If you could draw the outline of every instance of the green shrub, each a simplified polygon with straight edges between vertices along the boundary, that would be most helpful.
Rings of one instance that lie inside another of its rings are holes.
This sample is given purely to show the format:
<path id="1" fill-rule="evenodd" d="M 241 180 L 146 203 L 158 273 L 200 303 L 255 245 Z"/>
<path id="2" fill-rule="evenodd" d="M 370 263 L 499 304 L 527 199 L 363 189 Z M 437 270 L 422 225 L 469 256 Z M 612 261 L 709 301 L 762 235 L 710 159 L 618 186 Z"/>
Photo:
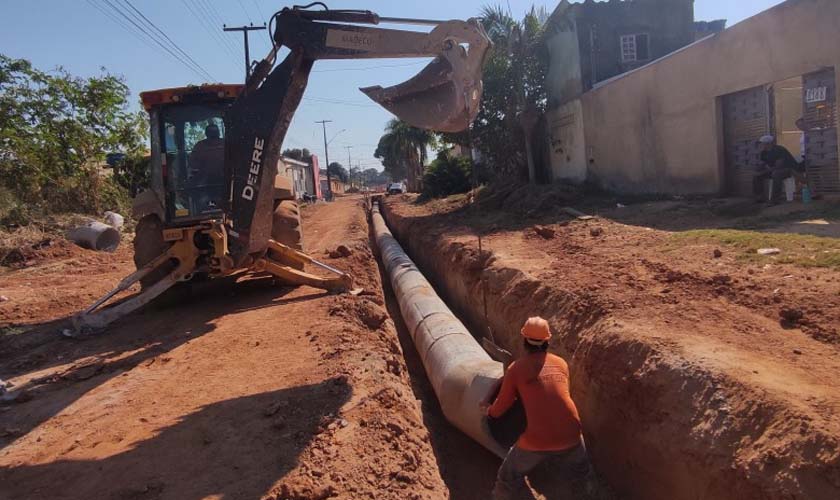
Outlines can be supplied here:
<path id="1" fill-rule="evenodd" d="M 428 197 L 437 198 L 470 191 L 471 186 L 472 161 L 468 158 L 451 156 L 447 151 L 441 151 L 427 169 L 423 179 L 423 194 Z"/>
<path id="2" fill-rule="evenodd" d="M 90 77 L 75 77 L 61 68 L 45 72 L 34 68 L 29 61 L 10 58 L 0 53 L 0 186 L 6 190 L 0 194 L 0 222 L 10 225 L 25 223 L 30 214 L 34 216 L 61 212 L 96 213 L 110 209 L 125 213 L 129 205 L 127 193 L 140 185 L 144 167 L 137 160 L 145 149 L 146 119 L 143 113 L 131 110 L 129 104 L 129 90 L 123 78 L 106 73 Z M 134 162 L 114 176 L 99 167 L 109 152 L 121 152 Z"/>
<path id="3" fill-rule="evenodd" d="M 113 167 L 113 179 L 121 186 L 127 190 L 131 197 L 136 196 L 143 189 L 147 189 L 150 187 L 151 165 L 151 160 L 149 156 L 137 155 L 130 155 Z"/>

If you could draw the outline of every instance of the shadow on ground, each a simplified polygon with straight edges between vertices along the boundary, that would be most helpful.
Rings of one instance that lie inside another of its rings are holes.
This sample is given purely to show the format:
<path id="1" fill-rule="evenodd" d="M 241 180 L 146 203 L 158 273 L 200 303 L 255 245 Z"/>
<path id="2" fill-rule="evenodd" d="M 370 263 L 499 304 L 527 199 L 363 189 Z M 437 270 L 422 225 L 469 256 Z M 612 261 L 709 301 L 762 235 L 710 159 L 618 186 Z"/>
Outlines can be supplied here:
<path id="1" fill-rule="evenodd" d="M 215 498 L 258 499 L 298 464 L 298 456 L 316 434 L 321 416 L 337 412 L 351 396 L 351 387 L 328 380 L 318 384 L 302 386 L 221 401 L 201 408 L 127 451 L 104 459 L 85 461 L 63 460 L 45 464 L 0 468 L 0 483 L 7 498 L 48 499 L 151 499 L 166 498 L 186 500 Z M 283 408 L 284 425 L 278 426 L 274 420 L 265 416 L 266 409 L 275 405 Z"/>
<path id="2" fill-rule="evenodd" d="M 156 357 L 176 349 L 185 343 L 210 333 L 215 329 L 214 320 L 229 314 L 318 298 L 325 294 L 319 291 L 307 295 L 284 298 L 293 288 L 278 288 L 271 279 L 251 279 L 225 287 L 211 286 L 181 297 L 177 304 L 152 306 L 120 320 L 105 330 L 89 337 L 70 339 L 61 336 L 57 327 L 67 323 L 67 319 L 36 326 L 27 332 L 4 338 L 0 344 L 3 361 L 0 371 L 0 378 L 7 380 L 38 371 L 38 375 L 27 382 L 11 388 L 17 399 L 0 403 L 3 419 L 0 429 L 0 450 L 60 412 L 87 393 L 116 376 Z"/>

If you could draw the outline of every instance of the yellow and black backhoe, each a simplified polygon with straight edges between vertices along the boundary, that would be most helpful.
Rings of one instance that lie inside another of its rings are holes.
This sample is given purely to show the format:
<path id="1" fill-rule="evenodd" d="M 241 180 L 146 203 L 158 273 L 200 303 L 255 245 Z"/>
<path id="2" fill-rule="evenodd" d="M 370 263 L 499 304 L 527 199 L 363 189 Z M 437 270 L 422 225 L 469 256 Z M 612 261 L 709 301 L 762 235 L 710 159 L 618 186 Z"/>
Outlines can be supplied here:
<path id="1" fill-rule="evenodd" d="M 136 271 L 73 319 L 77 332 L 101 328 L 144 305 L 177 284 L 199 277 L 222 277 L 247 272 L 266 272 L 291 285 L 308 285 L 332 291 L 351 291 L 352 277 L 303 253 L 299 212 L 292 193 L 277 179 L 277 164 L 285 134 L 302 97 L 315 60 L 344 59 L 435 57 L 419 74 L 404 83 L 386 88 L 377 86 L 359 89 L 375 101 L 412 126 L 444 132 L 457 132 L 466 129 L 477 114 L 481 95 L 481 67 L 491 42 L 476 19 L 442 21 L 381 17 L 367 10 L 329 10 L 320 1 L 310 5 L 285 8 L 271 16 L 270 29 L 273 46 L 267 57 L 258 63 L 245 85 L 208 85 L 145 92 L 140 95 L 150 117 L 151 143 L 151 187 L 136 198 L 133 215 L 138 219 L 135 242 Z M 430 32 L 374 28 L 381 23 L 432 25 Z M 330 278 L 303 272 L 308 263 L 330 272 Z M 118 301 L 117 296 L 139 282 L 142 290 Z M 289 54 L 275 67 L 276 56 L 284 46 Z"/>

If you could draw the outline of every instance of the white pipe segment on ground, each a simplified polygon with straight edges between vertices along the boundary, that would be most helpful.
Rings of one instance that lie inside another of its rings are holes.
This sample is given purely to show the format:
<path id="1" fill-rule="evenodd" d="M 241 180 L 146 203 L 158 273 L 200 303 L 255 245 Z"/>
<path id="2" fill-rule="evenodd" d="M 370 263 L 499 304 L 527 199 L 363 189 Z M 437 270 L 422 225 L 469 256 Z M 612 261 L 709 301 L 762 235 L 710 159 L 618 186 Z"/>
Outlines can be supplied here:
<path id="1" fill-rule="evenodd" d="M 431 285 L 404 251 L 389 230 L 379 210 L 378 203 L 373 203 L 372 218 L 375 237 L 381 258 L 397 299 L 405 323 L 416 347 L 445 417 L 455 426 L 498 456 L 504 457 L 507 451 L 491 434 L 487 421 L 480 407 L 480 403 L 493 395 L 503 374 L 503 364 L 491 359 L 463 324 L 437 295 Z"/>
<path id="2" fill-rule="evenodd" d="M 70 230 L 66 236 L 69 240 L 85 248 L 100 251 L 112 252 L 116 250 L 119 245 L 121 239 L 120 232 L 115 228 L 97 221 L 92 221 Z"/>

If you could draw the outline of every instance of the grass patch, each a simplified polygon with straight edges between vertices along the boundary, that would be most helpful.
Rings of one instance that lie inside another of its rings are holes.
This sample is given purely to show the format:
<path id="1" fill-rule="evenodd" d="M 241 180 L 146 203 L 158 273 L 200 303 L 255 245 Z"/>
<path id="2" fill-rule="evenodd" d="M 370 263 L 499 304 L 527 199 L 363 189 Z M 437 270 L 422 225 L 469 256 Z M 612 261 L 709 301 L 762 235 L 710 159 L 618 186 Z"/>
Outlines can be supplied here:
<path id="1" fill-rule="evenodd" d="M 813 208 L 809 207 L 804 209 L 781 214 L 761 214 L 755 217 L 745 219 L 740 221 L 739 228 L 748 229 L 763 229 L 775 227 L 781 224 L 795 222 L 808 219 L 824 219 L 832 221 L 836 221 L 840 220 L 840 206 L 832 204 L 818 206 Z"/>
<path id="2" fill-rule="evenodd" d="M 701 229 L 675 233 L 670 237 L 673 242 L 681 244 L 708 243 L 720 245 L 736 251 L 738 260 L 756 263 L 766 263 L 770 262 L 790 264 L 806 267 L 830 268 L 840 271 L 840 239 L 834 238 L 785 233 L 769 233 L 745 230 L 723 229 Z M 765 256 L 757 254 L 759 248 L 777 248 L 781 250 L 780 254 L 773 256 Z"/>

